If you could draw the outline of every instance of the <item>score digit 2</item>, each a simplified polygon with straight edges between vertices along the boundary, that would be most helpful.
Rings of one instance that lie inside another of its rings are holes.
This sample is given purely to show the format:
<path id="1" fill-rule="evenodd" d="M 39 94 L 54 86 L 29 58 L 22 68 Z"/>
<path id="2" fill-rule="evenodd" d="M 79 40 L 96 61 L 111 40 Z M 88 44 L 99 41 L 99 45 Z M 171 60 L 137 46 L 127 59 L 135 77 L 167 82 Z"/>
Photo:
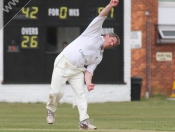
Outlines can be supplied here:
<path id="1" fill-rule="evenodd" d="M 38 48 L 38 36 L 22 36 L 21 47 L 22 48 Z"/>

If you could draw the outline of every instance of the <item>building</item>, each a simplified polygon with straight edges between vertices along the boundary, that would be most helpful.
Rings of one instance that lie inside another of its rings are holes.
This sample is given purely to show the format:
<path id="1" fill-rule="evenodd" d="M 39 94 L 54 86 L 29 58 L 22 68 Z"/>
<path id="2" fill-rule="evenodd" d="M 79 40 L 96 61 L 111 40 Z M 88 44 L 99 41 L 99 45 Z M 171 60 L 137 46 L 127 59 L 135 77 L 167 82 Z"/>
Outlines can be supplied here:
<path id="1" fill-rule="evenodd" d="M 117 80 L 115 84 L 115 76 L 113 81 L 109 83 L 111 73 L 106 73 L 107 77 L 105 79 L 104 75 L 100 76 L 101 70 L 97 71 L 98 75 L 95 81 L 98 83 L 97 88 L 92 94 L 88 96 L 92 102 L 95 100 L 95 102 L 118 101 L 129 101 L 131 92 L 131 83 L 130 78 L 133 76 L 139 76 L 143 79 L 142 84 L 142 90 L 141 94 L 143 98 L 160 94 L 168 96 L 172 93 L 172 86 L 175 79 L 175 69 L 174 60 L 175 46 L 174 48 L 175 40 L 175 0 L 124 0 L 120 1 L 120 5 L 117 9 L 116 15 L 119 21 L 115 21 L 118 25 L 112 24 L 116 29 L 111 28 L 111 23 L 106 24 L 103 31 L 112 30 L 116 31 L 119 33 L 122 40 L 121 52 L 117 56 L 122 58 L 118 63 L 113 57 L 111 60 L 111 65 L 115 61 L 114 66 L 109 69 L 115 69 L 114 72 L 117 76 Z M 41 63 L 44 65 L 49 65 L 48 69 L 42 69 L 47 73 L 40 72 L 36 78 L 40 78 L 40 75 L 48 78 L 34 82 L 33 75 L 29 73 L 27 78 L 21 76 L 24 72 L 12 71 L 13 67 L 9 67 L 9 63 L 18 66 L 18 63 L 12 63 L 8 57 L 9 54 L 19 48 L 15 41 L 10 41 L 7 39 L 16 35 L 18 36 L 15 38 L 20 38 L 17 34 L 12 33 L 3 35 L 7 31 L 3 27 L 3 15 L 4 11 L 0 10 L 0 29 L 0 78 L 1 82 L 9 84 L 12 83 L 29 84 L 41 84 L 42 86 L 49 87 L 48 80 L 50 77 L 52 66 L 49 64 L 52 64 L 55 58 L 55 54 L 59 49 L 61 45 L 57 46 L 57 50 L 53 51 L 54 43 L 56 40 L 56 36 L 53 40 L 54 35 L 64 30 L 67 35 L 71 29 L 76 33 L 73 35 L 80 34 L 76 27 L 76 22 L 60 22 L 60 25 L 63 24 L 72 24 L 65 28 L 61 26 L 57 29 L 51 26 L 59 26 L 55 23 L 60 21 L 52 17 L 58 16 L 58 8 L 49 3 L 46 7 L 48 12 L 44 12 L 42 8 L 43 6 L 38 3 L 35 5 L 29 2 L 30 8 L 25 9 L 37 11 L 39 7 L 43 12 L 41 13 L 48 13 L 50 23 L 46 24 L 50 28 L 45 29 L 44 21 L 40 21 L 31 25 L 23 20 L 24 25 L 19 28 L 15 27 L 15 22 L 9 23 L 6 27 L 10 26 L 18 32 L 23 31 L 21 34 L 24 42 L 25 40 L 26 31 L 31 30 L 33 31 L 33 36 L 43 37 L 47 36 L 48 31 L 51 36 L 50 46 L 42 48 L 41 55 L 47 48 L 46 58 L 39 56 L 39 59 L 47 60 Z M 79 7 L 75 8 L 71 8 L 71 15 L 74 17 L 80 16 Z M 36 56 L 33 56 L 28 60 L 20 62 L 20 67 L 24 63 L 29 65 Z M 97 1 L 93 3 L 98 7 L 100 11 L 108 0 L 104 0 L 99 6 Z M 82 32 L 90 20 L 89 20 L 83 24 L 79 24 Z M 25 59 L 25 53 L 22 48 L 23 57 L 16 57 L 19 59 Z M 48 92 L 47 90 L 44 90 L 38 85 L 38 91 Z M 28 92 L 32 94 L 33 89 L 28 85 Z M 64 34 L 59 41 L 59 43 L 63 42 Z M 29 45 L 27 43 L 23 43 L 23 47 L 24 48 Z M 102 69 L 106 67 L 108 64 L 104 62 Z M 3 4 L 3 0 L 0 0 L 1 9 Z M 61 10 L 66 10 L 68 9 L 62 6 Z M 18 18 L 23 17 L 23 15 L 19 13 Z M 22 77 L 17 78 L 15 72 Z M 42 85 L 46 79 L 47 84 L 46 85 Z M 62 102 L 68 102 L 65 97 Z M 46 43 L 42 40 L 39 40 L 40 43 Z M 20 90 L 23 90 L 23 86 L 20 85 Z M 96 9 L 91 9 L 91 14 Z M 37 17 L 34 13 L 31 17 Z M 65 18 L 65 15 L 61 15 L 61 18 Z M 26 50 L 30 56 L 30 50 Z M 43 101 L 41 99 L 31 101 Z M 74 28 L 69 28 L 74 24 Z M 34 41 L 32 46 L 36 46 Z M 3 84 L 1 87 L 8 86 Z M 72 36 L 67 40 L 70 41 Z M 38 40 L 34 37 L 33 40 Z M 37 64 L 37 61 L 32 62 Z M 42 16 L 40 13 L 38 17 Z M 10 51 L 6 52 L 8 48 Z M 12 59 L 16 54 L 10 58 Z M 17 87 L 11 89 L 18 89 Z M 82 17 L 81 19 L 78 21 L 82 21 Z M 46 32 L 44 34 L 40 32 Z M 38 70 L 34 70 L 35 73 Z M 80 0 L 76 2 L 81 2 Z M 109 54 L 113 52 L 108 52 Z M 105 92 L 100 92 L 105 90 Z M 3 60 L 4 58 L 8 59 Z M 99 81 L 103 80 L 103 82 Z M 28 101 L 32 100 L 25 100 Z"/>
<path id="2" fill-rule="evenodd" d="M 1 29 L 0 48 L 1 49 L 0 54 L 3 56 L 0 63 L 0 76 L 3 84 L 0 87 L 5 87 L 9 86 L 7 93 L 14 90 L 23 92 L 27 90 L 27 93 L 33 96 L 37 93 L 33 89 L 34 86 L 38 91 L 42 91 L 40 98 L 46 93 L 48 94 L 48 90 L 51 77 L 54 59 L 58 54 L 59 49 L 61 46 L 56 44 L 66 40 L 69 42 L 76 36 L 82 33 L 91 20 L 98 14 L 109 1 L 108 0 L 98 1 L 89 0 L 85 2 L 81 0 L 71 0 L 71 4 L 67 5 L 68 1 L 60 0 L 59 1 L 55 0 L 51 2 L 47 0 L 40 2 L 42 0 L 33 1 L 27 0 L 19 1 L 5 1 L 1 0 L 1 5 L 4 5 L 4 9 L 0 11 L 1 21 L 0 23 L 3 28 Z M 117 33 L 121 38 L 121 45 L 116 49 L 110 49 L 105 52 L 104 59 L 96 71 L 94 78 L 94 82 L 97 83 L 96 89 L 89 97 L 92 102 L 121 101 L 130 101 L 130 91 L 131 87 L 130 78 L 130 64 L 131 52 L 130 47 L 126 44 L 130 42 L 130 34 L 131 28 L 130 24 L 131 12 L 131 5 L 130 1 L 121 1 L 119 6 L 111 11 L 109 16 L 104 24 L 104 27 L 102 33 L 106 33 L 111 30 Z M 8 101 L 8 98 L 3 97 L 0 100 Z M 18 93 L 13 93 L 13 96 L 20 97 Z M 62 102 L 68 102 L 65 97 L 71 95 L 66 95 Z M 30 97 L 25 100 L 33 103 L 34 100 L 29 100 Z M 11 3 L 12 8 L 5 9 Z M 22 6 L 23 8 L 20 12 L 18 12 Z M 65 38 L 65 34 L 70 37 Z M 36 99 L 37 102 L 43 100 Z M 72 94 L 71 99 L 72 101 L 73 95 Z M 12 4 L 12 2 L 17 2 Z M 73 33 L 69 33 L 73 31 Z M 14 84 L 16 85 L 9 85 Z M 27 85 L 20 85 L 25 84 Z M 24 99 L 17 99 L 20 100 Z"/>
<path id="3" fill-rule="evenodd" d="M 137 33 L 137 35 L 140 35 L 140 38 L 136 40 L 132 38 L 132 48 L 131 52 L 132 56 L 131 65 L 131 76 L 141 76 L 143 79 L 142 92 L 142 96 L 151 96 L 155 95 L 160 94 L 168 96 L 172 93 L 172 86 L 175 79 L 175 64 L 174 60 L 175 48 L 175 14 L 172 12 L 175 12 L 175 0 L 132 0 L 132 8 L 131 29 L 133 33 Z"/>

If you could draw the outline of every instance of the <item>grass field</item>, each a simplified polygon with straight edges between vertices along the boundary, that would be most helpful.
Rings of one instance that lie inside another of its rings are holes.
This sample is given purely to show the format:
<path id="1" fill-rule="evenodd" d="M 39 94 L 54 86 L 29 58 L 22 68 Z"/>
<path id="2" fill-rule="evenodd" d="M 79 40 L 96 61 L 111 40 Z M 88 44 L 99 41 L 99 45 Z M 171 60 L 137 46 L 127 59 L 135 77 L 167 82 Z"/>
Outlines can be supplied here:
<path id="1" fill-rule="evenodd" d="M 175 132 L 175 101 L 168 100 L 162 97 L 156 97 L 158 98 L 144 99 L 140 100 L 142 101 L 124 102 L 109 103 L 93 104 L 89 104 L 88 109 L 88 113 L 93 120 L 93 124 L 97 126 L 98 130 L 95 132 L 155 132 L 159 131 L 166 132 L 170 131 Z M 46 122 L 46 113 L 45 104 L 39 103 L 32 104 L 32 103 L 25 104 L 15 103 L 0 103 L 0 132 L 71 132 L 82 131 L 78 129 L 78 112 L 76 106 L 73 110 L 72 105 L 68 104 L 58 104 L 58 108 L 56 112 L 56 122 L 52 125 L 48 125 Z"/>

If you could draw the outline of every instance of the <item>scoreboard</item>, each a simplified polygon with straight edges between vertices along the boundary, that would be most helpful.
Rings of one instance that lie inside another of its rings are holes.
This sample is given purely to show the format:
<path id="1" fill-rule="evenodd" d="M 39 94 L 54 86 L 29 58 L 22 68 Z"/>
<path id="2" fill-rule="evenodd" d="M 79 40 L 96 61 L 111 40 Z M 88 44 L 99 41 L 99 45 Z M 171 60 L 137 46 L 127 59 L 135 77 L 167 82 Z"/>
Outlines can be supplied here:
<path id="1" fill-rule="evenodd" d="M 111 0 L 42 0 L 30 0 L 26 6 L 19 3 L 12 8 L 11 12 L 7 13 L 4 13 L 4 25 L 8 23 L 4 29 L 4 83 L 29 84 L 50 83 L 51 79 L 54 61 L 57 55 L 61 52 L 62 48 L 62 44 L 65 40 L 69 43 L 77 37 L 85 30 L 88 25 L 100 12 L 109 2 Z M 121 37 L 121 44 L 115 49 L 111 48 L 104 51 L 104 56 L 102 61 L 97 67 L 94 73 L 93 81 L 94 83 L 109 84 L 120 84 L 124 83 L 123 76 L 124 78 L 124 71 L 123 64 L 124 66 L 123 39 L 123 1 L 120 1 L 119 5 L 111 10 L 108 16 L 103 25 L 102 35 L 112 30 Z M 9 23 L 10 18 L 14 18 L 10 21 Z"/>

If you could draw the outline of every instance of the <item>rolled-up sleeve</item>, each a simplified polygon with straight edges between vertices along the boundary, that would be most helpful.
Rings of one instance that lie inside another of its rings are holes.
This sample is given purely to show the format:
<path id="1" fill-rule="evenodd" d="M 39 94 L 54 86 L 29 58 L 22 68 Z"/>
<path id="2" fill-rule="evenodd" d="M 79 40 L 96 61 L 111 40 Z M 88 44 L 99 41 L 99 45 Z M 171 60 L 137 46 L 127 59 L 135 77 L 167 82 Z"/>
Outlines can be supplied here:
<path id="1" fill-rule="evenodd" d="M 92 77 L 95 69 L 96 69 L 97 65 L 98 64 L 92 64 L 87 66 L 87 71 L 91 73 L 92 75 Z"/>

